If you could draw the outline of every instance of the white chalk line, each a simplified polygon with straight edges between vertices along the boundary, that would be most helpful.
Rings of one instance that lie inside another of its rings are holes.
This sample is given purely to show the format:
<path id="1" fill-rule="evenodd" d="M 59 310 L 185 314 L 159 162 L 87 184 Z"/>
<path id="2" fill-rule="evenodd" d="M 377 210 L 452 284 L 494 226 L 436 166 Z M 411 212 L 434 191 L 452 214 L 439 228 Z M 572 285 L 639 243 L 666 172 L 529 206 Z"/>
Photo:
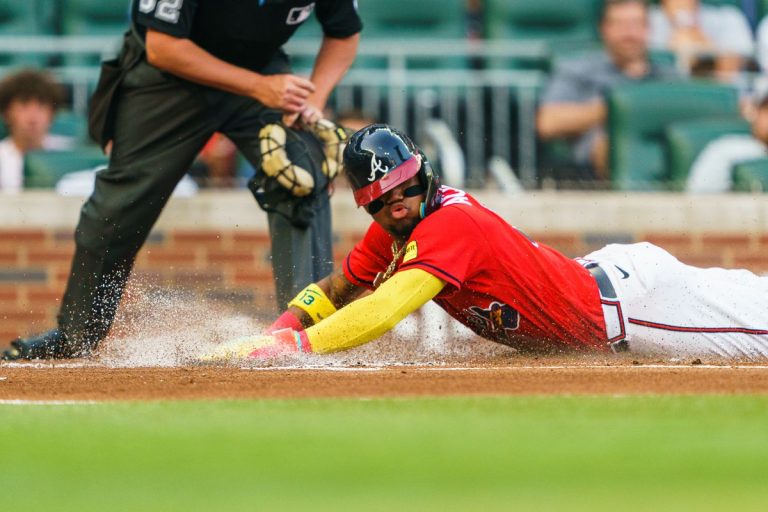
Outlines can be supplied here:
<path id="1" fill-rule="evenodd" d="M 314 365 L 292 366 L 231 366 L 232 370 L 249 371 L 316 371 L 339 372 L 358 372 L 362 373 L 384 371 L 391 369 L 418 371 L 455 371 L 459 372 L 470 371 L 480 372 L 485 371 L 526 370 L 553 370 L 562 369 L 566 370 L 621 369 L 629 370 L 658 369 L 723 370 L 735 369 L 744 370 L 768 370 L 768 365 L 747 365 L 741 364 L 725 365 L 703 364 L 694 365 L 690 364 L 648 364 L 626 365 L 573 365 L 477 366 L 460 367 L 452 366 L 420 366 L 409 364 L 389 364 L 382 366 L 332 366 Z M 45 364 L 37 363 L 5 363 L 0 369 L 4 368 L 69 369 L 94 368 L 106 368 L 118 370 L 129 369 L 140 370 L 144 368 L 163 368 L 172 369 L 176 367 L 157 367 L 107 366 L 90 363 Z M 210 366 L 210 368 L 227 368 L 227 366 Z M 6 376 L 0 376 L 0 382 L 7 380 Z M 209 366 L 199 366 L 203 369 Z"/>
<path id="2" fill-rule="evenodd" d="M 640 365 L 613 366 L 605 365 L 554 365 L 520 366 L 467 367 L 428 367 L 404 365 L 391 365 L 379 367 L 350 367 L 294 366 L 246 367 L 238 368 L 244 371 L 324 371 L 347 372 L 368 372 L 385 371 L 389 369 L 395 369 L 417 371 L 433 371 L 437 372 L 450 371 L 462 372 L 469 371 L 479 372 L 486 371 L 527 370 L 551 370 L 562 369 L 566 370 L 589 369 L 624 369 L 631 370 L 654 369 L 689 369 L 693 370 L 706 369 L 733 369 L 756 370 L 768 370 L 768 365 L 683 365 L 644 364 Z"/>
<path id="3" fill-rule="evenodd" d="M 0 405 L 29 405 L 52 406 L 90 405 L 95 405 L 103 402 L 88 400 L 30 400 L 13 399 L 9 400 L 0 400 Z"/>

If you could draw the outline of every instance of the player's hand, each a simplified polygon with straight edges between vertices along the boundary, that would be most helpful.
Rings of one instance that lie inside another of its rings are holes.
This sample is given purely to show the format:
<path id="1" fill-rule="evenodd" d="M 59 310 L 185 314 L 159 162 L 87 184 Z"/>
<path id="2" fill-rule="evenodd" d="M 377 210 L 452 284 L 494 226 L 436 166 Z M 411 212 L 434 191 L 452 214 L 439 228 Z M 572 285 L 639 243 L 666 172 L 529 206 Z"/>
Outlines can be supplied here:
<path id="1" fill-rule="evenodd" d="M 251 358 L 260 359 L 267 359 L 300 352 L 299 333 L 288 328 L 277 331 L 270 335 L 263 334 L 240 337 L 220 344 L 213 350 L 198 357 L 198 362 L 211 363 L 224 363 Z"/>
<path id="2" fill-rule="evenodd" d="M 287 74 L 279 74 L 277 75 L 265 75 L 261 77 L 253 93 L 254 97 L 266 106 L 270 108 L 281 110 L 287 113 L 301 113 L 307 106 L 306 100 L 315 89 L 314 85 L 311 81 L 295 75 Z"/>

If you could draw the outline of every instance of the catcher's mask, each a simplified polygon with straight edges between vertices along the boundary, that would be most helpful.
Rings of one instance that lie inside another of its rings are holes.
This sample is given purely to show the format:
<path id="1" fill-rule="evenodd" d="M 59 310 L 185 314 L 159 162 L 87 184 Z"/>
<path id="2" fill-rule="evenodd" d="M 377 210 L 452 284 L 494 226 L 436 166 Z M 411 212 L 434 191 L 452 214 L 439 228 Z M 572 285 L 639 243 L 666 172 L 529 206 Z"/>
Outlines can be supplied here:
<path id="1" fill-rule="evenodd" d="M 361 129 L 350 137 L 343 154 L 344 169 L 353 188 L 356 205 L 365 207 L 369 214 L 376 214 L 385 204 L 379 198 L 394 188 L 417 175 L 421 185 L 407 188 L 403 193 L 408 197 L 424 194 L 426 199 L 421 203 L 420 212 L 422 218 L 436 209 L 440 200 L 438 192 L 440 185 L 439 175 L 434 171 L 424 153 L 404 134 L 384 124 L 374 124 Z"/>

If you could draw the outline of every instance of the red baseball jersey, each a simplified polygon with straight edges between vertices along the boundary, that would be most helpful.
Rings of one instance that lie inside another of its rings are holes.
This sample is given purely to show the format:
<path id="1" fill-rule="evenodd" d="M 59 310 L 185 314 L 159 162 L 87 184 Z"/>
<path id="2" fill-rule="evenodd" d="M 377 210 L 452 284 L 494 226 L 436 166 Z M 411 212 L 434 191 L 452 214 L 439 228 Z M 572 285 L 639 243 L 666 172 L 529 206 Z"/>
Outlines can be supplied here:
<path id="1" fill-rule="evenodd" d="M 607 349 L 607 338 L 598 288 L 591 274 L 575 261 L 546 246 L 533 241 L 464 191 L 442 186 L 442 205 L 418 224 L 408 241 L 396 271 L 419 268 L 448 283 L 434 300 L 453 317 L 485 338 L 521 349 L 536 349 L 562 347 Z M 378 272 L 384 271 L 392 260 L 392 237 L 374 221 L 365 235 L 345 259 L 343 269 L 347 278 L 356 285 L 371 288 Z"/>

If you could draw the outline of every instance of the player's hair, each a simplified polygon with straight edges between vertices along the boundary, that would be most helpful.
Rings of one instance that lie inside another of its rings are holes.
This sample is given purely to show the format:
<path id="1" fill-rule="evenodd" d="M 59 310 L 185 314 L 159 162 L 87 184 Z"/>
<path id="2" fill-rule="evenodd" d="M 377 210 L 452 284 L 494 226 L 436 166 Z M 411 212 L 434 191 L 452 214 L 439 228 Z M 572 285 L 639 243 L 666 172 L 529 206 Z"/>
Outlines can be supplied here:
<path id="1" fill-rule="evenodd" d="M 23 101 L 36 100 L 45 105 L 49 105 L 55 110 L 63 103 L 64 95 L 62 88 L 49 74 L 43 71 L 29 68 L 22 70 L 7 76 L 0 82 L 0 112 L 5 113 L 12 102 L 18 100 Z"/>
<path id="2" fill-rule="evenodd" d="M 603 0 L 601 9 L 600 14 L 600 22 L 602 23 L 605 19 L 606 15 L 608 11 L 611 7 L 620 5 L 629 4 L 639 4 L 643 6 L 647 10 L 649 5 L 647 0 Z"/>

